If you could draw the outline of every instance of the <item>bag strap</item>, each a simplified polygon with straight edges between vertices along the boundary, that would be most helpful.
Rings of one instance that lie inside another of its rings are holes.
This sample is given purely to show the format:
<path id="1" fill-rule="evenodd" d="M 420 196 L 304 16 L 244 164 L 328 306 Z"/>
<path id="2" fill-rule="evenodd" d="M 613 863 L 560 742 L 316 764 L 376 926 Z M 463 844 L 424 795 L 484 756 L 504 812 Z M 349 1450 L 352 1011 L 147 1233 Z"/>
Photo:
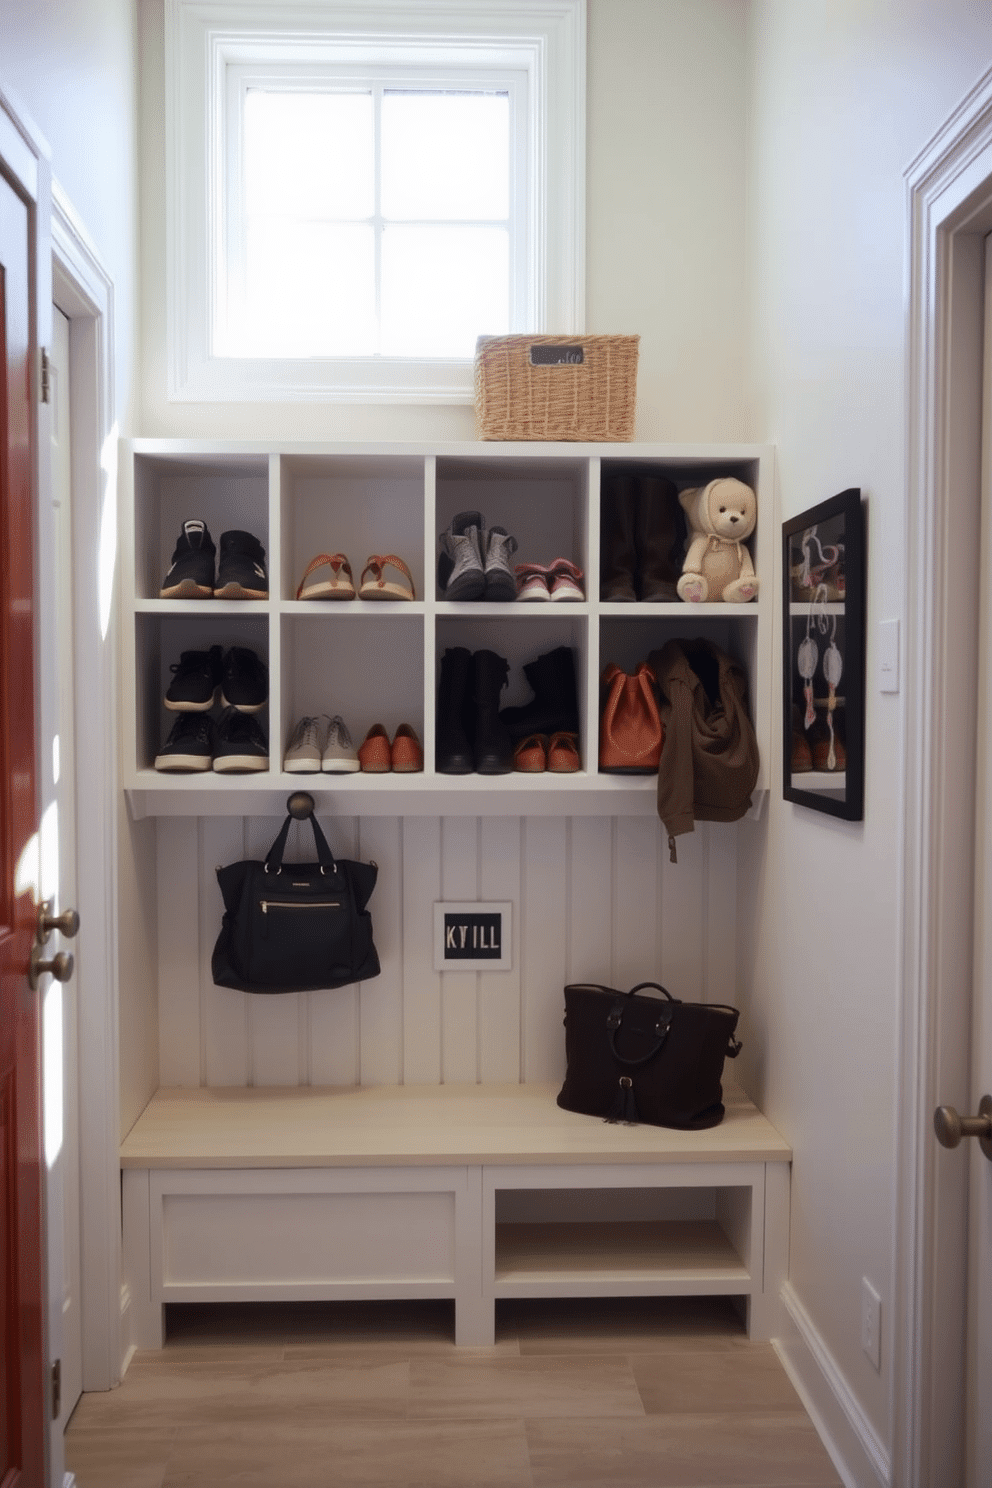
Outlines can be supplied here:
<path id="1" fill-rule="evenodd" d="M 290 827 L 294 818 L 289 813 L 280 831 L 264 859 L 266 872 L 280 873 Z M 336 874 L 337 868 L 332 851 L 313 813 L 308 817 L 313 830 L 318 859 L 323 874 Z"/>

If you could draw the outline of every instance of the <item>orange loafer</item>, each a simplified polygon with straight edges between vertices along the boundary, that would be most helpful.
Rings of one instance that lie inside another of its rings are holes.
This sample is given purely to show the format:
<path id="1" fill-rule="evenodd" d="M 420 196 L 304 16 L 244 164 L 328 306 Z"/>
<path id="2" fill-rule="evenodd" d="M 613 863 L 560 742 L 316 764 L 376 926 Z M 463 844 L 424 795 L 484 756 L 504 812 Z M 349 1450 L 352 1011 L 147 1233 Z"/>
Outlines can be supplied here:
<path id="1" fill-rule="evenodd" d="M 532 773 L 544 772 L 547 767 L 547 757 L 546 752 L 547 738 L 538 732 L 525 738 L 518 743 L 514 751 L 514 769 L 519 772 Z"/>
<path id="2" fill-rule="evenodd" d="M 560 731 L 551 735 L 548 748 L 547 767 L 550 772 L 561 773 L 576 773 L 581 769 L 578 748 L 578 734 Z"/>
<path id="3" fill-rule="evenodd" d="M 391 755 L 392 771 L 399 773 L 415 773 L 423 770 L 423 750 L 418 737 L 413 727 L 405 723 L 398 726 L 392 745 Z"/>
<path id="4" fill-rule="evenodd" d="M 359 762 L 362 771 L 370 773 L 388 773 L 392 768 L 390 746 L 388 736 L 383 725 L 378 723 L 371 727 L 358 751 Z"/>

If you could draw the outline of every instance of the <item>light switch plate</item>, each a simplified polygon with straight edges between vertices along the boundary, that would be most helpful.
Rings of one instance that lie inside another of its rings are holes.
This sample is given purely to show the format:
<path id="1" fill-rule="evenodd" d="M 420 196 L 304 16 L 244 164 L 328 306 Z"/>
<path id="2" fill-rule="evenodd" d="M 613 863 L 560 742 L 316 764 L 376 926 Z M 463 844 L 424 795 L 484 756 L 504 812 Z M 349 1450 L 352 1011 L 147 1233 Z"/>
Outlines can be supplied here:
<path id="1" fill-rule="evenodd" d="M 900 689 L 900 620 L 896 618 L 880 622 L 878 629 L 878 687 L 881 692 L 898 693 Z"/>

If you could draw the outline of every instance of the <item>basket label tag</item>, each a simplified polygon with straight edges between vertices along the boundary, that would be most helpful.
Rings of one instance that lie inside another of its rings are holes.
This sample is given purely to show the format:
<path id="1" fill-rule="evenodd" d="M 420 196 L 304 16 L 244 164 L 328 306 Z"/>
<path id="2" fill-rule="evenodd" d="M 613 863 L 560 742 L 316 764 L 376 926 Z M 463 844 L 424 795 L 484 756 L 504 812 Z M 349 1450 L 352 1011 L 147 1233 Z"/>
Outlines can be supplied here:
<path id="1" fill-rule="evenodd" d="M 584 363 L 584 348 L 579 345 L 559 345 L 539 344 L 530 346 L 530 363 L 534 366 L 578 365 Z"/>

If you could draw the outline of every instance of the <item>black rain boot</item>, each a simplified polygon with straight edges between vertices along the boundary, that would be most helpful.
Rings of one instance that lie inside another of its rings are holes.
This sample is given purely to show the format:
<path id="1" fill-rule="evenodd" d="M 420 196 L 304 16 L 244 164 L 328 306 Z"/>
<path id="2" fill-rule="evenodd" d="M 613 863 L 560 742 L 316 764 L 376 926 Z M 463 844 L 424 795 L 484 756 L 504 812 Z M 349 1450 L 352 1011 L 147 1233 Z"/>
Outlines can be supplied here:
<path id="1" fill-rule="evenodd" d="M 473 687 L 475 727 L 475 768 L 479 774 L 490 775 L 510 773 L 513 768 L 513 745 L 499 712 L 500 694 L 507 681 L 509 670 L 508 662 L 491 651 L 482 650 L 475 653 L 473 660 Z"/>
<path id="2" fill-rule="evenodd" d="M 524 666 L 523 670 L 536 696 L 525 705 L 504 709 L 501 717 L 514 745 L 531 733 L 551 734 L 556 732 L 581 733 L 578 704 L 574 657 L 571 648 L 562 646 Z"/>
<path id="3" fill-rule="evenodd" d="M 635 520 L 638 489 L 640 482 L 639 477 L 615 476 L 603 483 L 601 506 L 600 595 L 602 602 L 634 602 L 637 598 L 635 579 L 637 556 L 635 541 Z"/>
<path id="4" fill-rule="evenodd" d="M 436 769 L 439 773 L 460 774 L 472 773 L 474 767 L 469 686 L 472 662 L 471 654 L 465 647 L 447 648 L 442 657 L 436 709 L 436 736 L 435 753 Z"/>
<path id="5" fill-rule="evenodd" d="M 684 554 L 685 518 L 678 500 L 677 487 L 663 476 L 640 478 L 636 515 L 636 541 L 639 565 L 639 595 L 642 602 L 669 602 L 678 600 L 677 585 L 681 573 Z"/>

